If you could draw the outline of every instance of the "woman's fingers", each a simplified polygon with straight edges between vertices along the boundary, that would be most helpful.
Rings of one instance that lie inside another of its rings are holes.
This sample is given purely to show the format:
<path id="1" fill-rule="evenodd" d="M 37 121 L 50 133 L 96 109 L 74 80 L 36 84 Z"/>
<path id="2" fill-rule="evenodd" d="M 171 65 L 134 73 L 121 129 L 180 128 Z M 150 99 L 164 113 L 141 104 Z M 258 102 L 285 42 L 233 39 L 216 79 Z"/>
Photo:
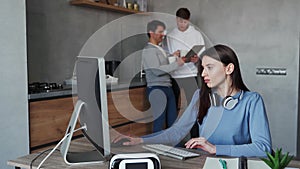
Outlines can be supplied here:
<path id="1" fill-rule="evenodd" d="M 186 148 L 200 148 L 205 151 L 210 152 L 208 153 L 215 154 L 216 152 L 216 146 L 210 143 L 203 137 L 198 137 L 200 138 L 193 138 L 191 139 L 185 144 Z"/>
<path id="2" fill-rule="evenodd" d="M 194 138 L 190 139 L 187 143 L 185 143 L 186 148 L 195 148 L 196 145 L 202 145 L 202 144 L 205 139 L 202 137 L 198 137 L 200 138 Z"/>
<path id="3" fill-rule="evenodd" d="M 112 142 L 115 143 L 116 143 L 121 140 L 125 138 L 129 138 L 129 136 L 123 135 L 119 135 L 113 139 Z"/>

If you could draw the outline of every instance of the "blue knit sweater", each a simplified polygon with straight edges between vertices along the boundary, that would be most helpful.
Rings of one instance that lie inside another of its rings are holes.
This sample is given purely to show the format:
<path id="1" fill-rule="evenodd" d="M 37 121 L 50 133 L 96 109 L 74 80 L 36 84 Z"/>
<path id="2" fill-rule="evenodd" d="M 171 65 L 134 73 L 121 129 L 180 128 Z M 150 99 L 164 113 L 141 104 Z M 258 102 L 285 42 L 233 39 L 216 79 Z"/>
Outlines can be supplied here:
<path id="1" fill-rule="evenodd" d="M 266 151 L 271 152 L 271 138 L 267 116 L 264 104 L 262 97 L 258 93 L 245 91 L 242 98 L 241 98 L 236 106 L 231 110 L 224 109 L 222 106 L 210 107 L 206 116 L 203 120 L 203 122 L 200 126 L 199 135 L 206 138 L 212 144 L 216 145 L 216 155 L 241 156 L 253 157 L 266 156 Z M 196 120 L 197 119 L 199 98 L 199 88 L 194 94 L 192 101 L 182 115 L 173 126 L 158 133 L 154 133 L 149 135 L 142 136 L 144 143 L 159 143 L 176 145 L 188 134 Z M 241 92 L 232 97 L 238 98 Z"/>

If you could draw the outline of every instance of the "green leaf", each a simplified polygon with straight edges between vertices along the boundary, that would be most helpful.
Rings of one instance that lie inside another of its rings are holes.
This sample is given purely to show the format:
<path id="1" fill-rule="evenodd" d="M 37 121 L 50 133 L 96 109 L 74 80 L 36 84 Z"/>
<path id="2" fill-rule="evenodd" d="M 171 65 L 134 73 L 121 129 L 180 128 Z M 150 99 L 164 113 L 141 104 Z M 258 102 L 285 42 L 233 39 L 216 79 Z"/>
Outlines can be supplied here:
<path id="1" fill-rule="evenodd" d="M 267 155 L 270 160 L 274 165 L 275 163 L 275 158 L 268 152 L 266 152 Z"/>
<path id="2" fill-rule="evenodd" d="M 274 164 L 270 161 L 268 159 L 262 158 L 260 159 L 265 162 L 270 168 L 273 168 L 274 166 Z"/>
<path id="3" fill-rule="evenodd" d="M 288 152 L 285 154 L 282 153 L 282 148 L 278 149 L 277 148 L 273 155 L 268 152 L 266 152 L 268 158 L 261 158 L 261 160 L 265 162 L 270 168 L 275 169 L 284 169 L 289 163 L 293 158 L 293 156 L 289 156 L 289 152 Z"/>
<path id="4" fill-rule="evenodd" d="M 280 159 L 279 158 L 279 157 L 281 153 L 282 149 L 277 149 L 275 153 L 275 157 L 276 163 L 278 160 L 278 163 Z"/>
<path id="5" fill-rule="evenodd" d="M 280 161 L 280 165 L 281 167 L 285 167 L 284 164 L 286 163 L 287 159 L 289 153 L 286 153 L 282 159 Z"/>
<path id="6" fill-rule="evenodd" d="M 279 159 L 281 160 L 284 156 L 282 153 L 282 150 L 279 155 Z"/>
<path id="7" fill-rule="evenodd" d="M 284 162 L 283 167 L 286 167 L 293 158 L 293 156 L 288 156 L 286 161 Z"/>
<path id="8" fill-rule="evenodd" d="M 279 165 L 279 162 L 276 162 L 273 169 L 281 169 Z"/>

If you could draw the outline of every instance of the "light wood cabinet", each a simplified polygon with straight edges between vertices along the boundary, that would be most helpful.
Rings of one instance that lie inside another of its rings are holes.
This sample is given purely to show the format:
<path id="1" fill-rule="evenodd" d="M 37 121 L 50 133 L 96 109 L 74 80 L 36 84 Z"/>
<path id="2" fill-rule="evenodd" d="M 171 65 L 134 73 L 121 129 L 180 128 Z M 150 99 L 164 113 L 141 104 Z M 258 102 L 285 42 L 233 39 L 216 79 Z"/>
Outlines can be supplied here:
<path id="1" fill-rule="evenodd" d="M 73 111 L 73 97 L 67 97 L 65 98 L 60 98 L 47 100 L 37 101 L 33 101 L 29 103 L 30 113 L 30 146 L 31 150 L 33 150 L 57 142 L 63 138 L 66 129 Z M 129 112 L 130 113 L 133 107 L 137 110 L 143 111 L 149 108 L 149 104 L 145 96 L 145 87 L 140 87 L 138 88 L 134 88 L 129 90 L 129 95 L 127 90 L 122 90 L 110 92 L 107 93 L 108 104 L 109 120 L 110 125 L 114 127 L 118 132 L 123 133 L 128 133 L 139 136 L 150 133 L 152 129 L 152 123 L 136 123 L 129 120 L 125 117 L 123 115 Z M 75 136 L 82 134 L 77 132 Z M 139 115 L 135 116 L 140 118 Z"/>
<path id="2" fill-rule="evenodd" d="M 73 111 L 73 101 L 71 96 L 66 98 L 61 98 L 48 100 L 36 101 L 29 103 L 29 108 L 30 116 L 29 114 L 30 122 L 30 148 L 32 149 L 39 148 L 39 146 L 46 145 L 60 140 L 64 135 L 69 121 Z"/>
<path id="3" fill-rule="evenodd" d="M 145 89 L 147 88 L 138 88 L 130 89 L 128 94 L 128 90 L 124 90 L 109 92 L 107 97 L 108 101 L 109 119 L 109 124 L 114 127 L 115 130 L 122 134 L 128 134 L 137 136 L 141 136 L 152 132 L 152 123 L 146 123 L 140 122 L 136 123 L 133 119 L 137 119 L 136 120 L 145 118 L 151 120 L 151 114 L 146 114 L 146 117 L 142 112 L 149 108 L 149 104 L 146 98 Z"/>

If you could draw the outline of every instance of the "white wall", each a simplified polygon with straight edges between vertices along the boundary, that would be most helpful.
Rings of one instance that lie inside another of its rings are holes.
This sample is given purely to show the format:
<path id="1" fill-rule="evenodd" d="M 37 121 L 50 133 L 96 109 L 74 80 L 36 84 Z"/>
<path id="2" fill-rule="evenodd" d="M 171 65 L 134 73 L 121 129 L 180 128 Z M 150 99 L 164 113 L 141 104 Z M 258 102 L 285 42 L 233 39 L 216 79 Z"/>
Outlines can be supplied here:
<path id="1" fill-rule="evenodd" d="M 0 123 L 0 166 L 1 169 L 12 168 L 14 167 L 7 166 L 7 160 L 14 159 L 29 153 L 29 140 L 28 117 L 27 85 L 27 67 L 26 44 L 26 26 L 25 5 L 25 1 L 19 0 L 1 0 L 0 11 L 0 79 L 0 116 L 1 114 Z"/>

